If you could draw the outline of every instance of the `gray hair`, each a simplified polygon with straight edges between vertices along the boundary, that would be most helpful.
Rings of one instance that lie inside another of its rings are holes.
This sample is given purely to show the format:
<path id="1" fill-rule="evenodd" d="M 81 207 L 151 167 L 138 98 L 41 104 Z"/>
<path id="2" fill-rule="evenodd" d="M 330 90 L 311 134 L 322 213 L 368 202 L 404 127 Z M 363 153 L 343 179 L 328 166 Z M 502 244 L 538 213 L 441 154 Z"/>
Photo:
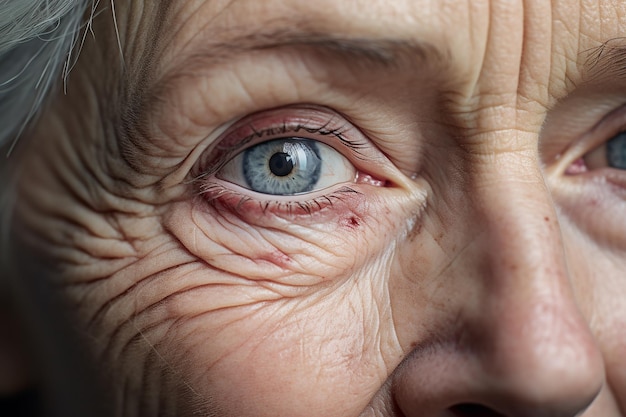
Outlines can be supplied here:
<path id="1" fill-rule="evenodd" d="M 84 21 L 84 15 L 91 2 L 93 12 L 99 0 L 0 0 L 0 127 L 0 148 L 5 148 L 9 153 L 26 126 L 37 113 L 52 87 L 63 78 L 67 76 L 76 58 L 72 54 Z"/>
<path id="2" fill-rule="evenodd" d="M 13 179 L 8 170 L 9 161 L 8 155 L 28 124 L 37 114 L 53 87 L 66 77 L 76 59 L 73 53 L 80 32 L 84 22 L 88 6 L 92 6 L 92 14 L 99 0 L 0 0 L 0 259 L 0 303 L 6 288 L 10 255 L 9 231 L 14 203 Z"/>
<path id="3" fill-rule="evenodd" d="M 73 373 L 68 377 L 65 372 L 78 366 L 71 360 L 77 355 L 70 338 L 64 339 L 66 333 L 55 333 L 55 338 L 60 340 L 52 349 L 52 356 L 44 351 L 49 350 L 50 328 L 55 332 L 65 331 L 64 327 L 56 325 L 62 315 L 48 316 L 52 311 L 48 288 L 38 279 L 27 285 L 18 280 L 12 262 L 14 252 L 10 241 L 9 232 L 14 201 L 13 179 L 7 166 L 17 161 L 7 157 L 20 135 L 37 114 L 48 96 L 69 74 L 80 48 L 79 35 L 85 32 L 99 0 L 0 0 L 0 150 L 0 237 L 0 302 L 5 306 L 10 305 L 25 323 L 37 355 L 37 366 L 42 368 L 43 381 L 50 398 L 45 400 L 45 412 L 63 416 L 102 415 L 92 403 L 96 398 L 92 391 L 86 390 L 83 375 Z M 34 306 L 46 306 L 39 312 L 33 314 Z M 91 15 L 86 13 L 91 4 Z M 40 350 L 39 345 L 47 347 Z"/>

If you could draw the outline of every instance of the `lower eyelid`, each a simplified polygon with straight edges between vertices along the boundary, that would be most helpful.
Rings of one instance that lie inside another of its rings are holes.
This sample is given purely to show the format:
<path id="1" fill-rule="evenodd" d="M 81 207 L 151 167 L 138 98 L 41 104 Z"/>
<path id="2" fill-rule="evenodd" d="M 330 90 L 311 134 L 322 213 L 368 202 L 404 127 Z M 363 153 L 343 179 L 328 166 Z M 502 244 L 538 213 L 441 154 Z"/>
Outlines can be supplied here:
<path id="1" fill-rule="evenodd" d="M 357 187 L 346 184 L 341 184 L 335 187 L 331 187 L 309 195 L 283 197 L 259 195 L 252 198 L 249 191 L 217 179 L 213 179 L 201 187 L 197 194 L 203 200 L 218 210 L 227 210 L 235 213 L 251 224 L 272 222 L 272 218 L 288 218 L 292 220 L 303 219 L 310 220 L 314 218 L 316 222 L 339 216 L 345 211 L 351 211 L 362 205 L 366 197 Z"/>

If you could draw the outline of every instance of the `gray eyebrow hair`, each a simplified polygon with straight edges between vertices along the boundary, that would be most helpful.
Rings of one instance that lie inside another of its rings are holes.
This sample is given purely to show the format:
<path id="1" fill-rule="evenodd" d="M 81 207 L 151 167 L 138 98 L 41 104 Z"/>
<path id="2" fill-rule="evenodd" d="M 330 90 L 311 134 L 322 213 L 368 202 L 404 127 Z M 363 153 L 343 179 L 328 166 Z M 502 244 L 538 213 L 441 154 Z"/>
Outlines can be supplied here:
<path id="1" fill-rule="evenodd" d="M 583 64 L 584 74 L 584 78 L 586 82 L 599 82 L 611 79 L 626 79 L 626 37 L 611 38 L 598 46 L 582 52 L 585 57 Z"/>

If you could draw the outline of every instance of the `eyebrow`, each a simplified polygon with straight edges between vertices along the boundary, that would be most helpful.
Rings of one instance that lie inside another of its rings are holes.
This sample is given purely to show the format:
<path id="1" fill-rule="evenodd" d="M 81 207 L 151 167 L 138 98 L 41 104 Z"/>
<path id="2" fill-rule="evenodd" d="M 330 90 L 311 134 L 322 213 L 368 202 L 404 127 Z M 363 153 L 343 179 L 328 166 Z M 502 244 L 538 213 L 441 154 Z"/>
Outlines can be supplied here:
<path id="1" fill-rule="evenodd" d="M 409 63 L 413 65 L 417 62 L 442 63 L 446 61 L 442 53 L 431 44 L 407 39 L 390 39 L 355 37 L 349 37 L 331 33 L 294 29 L 297 25 L 291 22 L 292 27 L 269 30 L 250 31 L 250 28 L 243 29 L 233 29 L 230 34 L 222 35 L 224 39 L 216 42 L 207 42 L 193 48 L 193 52 L 186 55 L 178 65 L 167 73 L 172 75 L 181 70 L 186 71 L 197 68 L 209 69 L 218 64 L 243 54 L 268 50 L 286 48 L 298 50 L 306 49 L 331 55 L 355 66 L 387 68 L 396 67 Z"/>
<path id="2" fill-rule="evenodd" d="M 583 63 L 584 76 L 585 82 L 600 82 L 613 79 L 626 79 L 626 38 L 621 37 L 610 39 L 598 46 L 582 52 L 585 59 Z"/>

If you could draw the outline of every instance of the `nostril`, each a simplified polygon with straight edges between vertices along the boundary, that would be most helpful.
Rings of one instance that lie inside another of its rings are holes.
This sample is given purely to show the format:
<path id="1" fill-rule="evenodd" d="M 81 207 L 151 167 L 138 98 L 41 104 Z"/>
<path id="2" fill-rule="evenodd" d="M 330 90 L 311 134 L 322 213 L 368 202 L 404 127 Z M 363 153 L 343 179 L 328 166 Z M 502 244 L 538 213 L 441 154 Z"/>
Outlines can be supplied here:
<path id="1" fill-rule="evenodd" d="M 487 407 L 477 404 L 466 403 L 468 404 L 461 404 L 453 406 L 450 410 L 454 417 L 504 417 L 504 415 L 492 410 Z"/>

